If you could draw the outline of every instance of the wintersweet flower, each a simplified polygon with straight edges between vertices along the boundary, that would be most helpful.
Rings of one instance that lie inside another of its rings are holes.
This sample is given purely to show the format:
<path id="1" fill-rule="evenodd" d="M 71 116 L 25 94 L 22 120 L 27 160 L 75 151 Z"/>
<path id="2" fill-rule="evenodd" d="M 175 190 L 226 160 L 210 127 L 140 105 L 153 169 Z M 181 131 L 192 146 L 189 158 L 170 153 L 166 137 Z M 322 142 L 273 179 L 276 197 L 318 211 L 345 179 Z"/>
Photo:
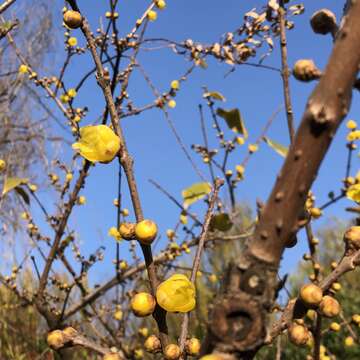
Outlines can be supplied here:
<path id="1" fill-rule="evenodd" d="M 194 309 L 196 304 L 195 295 L 195 288 L 193 284 L 185 275 L 181 274 L 175 274 L 160 284 L 157 289 L 156 294 L 156 298 L 159 305 L 163 308 L 169 312 L 188 312 Z"/>
<path id="2" fill-rule="evenodd" d="M 348 189 L 346 193 L 347 198 L 356 202 L 360 202 L 360 183 L 356 183 L 358 184 L 351 185 Z"/>
<path id="3" fill-rule="evenodd" d="M 120 140 L 118 136 L 114 133 L 112 129 L 105 125 L 98 125 L 94 126 L 87 126 L 80 128 L 80 137 L 79 142 L 74 143 L 71 147 L 75 150 L 78 150 L 81 156 L 82 156 L 89 161 L 94 162 L 102 162 L 107 163 L 113 160 L 120 148 Z"/>

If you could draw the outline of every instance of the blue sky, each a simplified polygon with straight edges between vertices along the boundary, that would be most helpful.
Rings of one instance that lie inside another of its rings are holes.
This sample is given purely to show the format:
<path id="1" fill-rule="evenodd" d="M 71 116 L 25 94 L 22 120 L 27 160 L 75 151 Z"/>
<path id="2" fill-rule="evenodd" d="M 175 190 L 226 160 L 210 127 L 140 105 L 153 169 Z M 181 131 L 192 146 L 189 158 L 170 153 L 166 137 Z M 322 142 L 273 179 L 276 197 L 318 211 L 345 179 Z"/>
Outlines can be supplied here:
<path id="1" fill-rule="evenodd" d="M 236 107 L 240 109 L 249 132 L 249 142 L 255 142 L 268 118 L 284 103 L 280 76 L 277 72 L 245 66 L 238 67 L 236 71 L 225 77 L 230 69 L 228 65 L 209 60 L 207 71 L 197 68 L 181 88 L 176 98 L 177 106 L 168 112 L 189 152 L 191 144 L 202 143 L 198 110 L 198 103 L 206 104 L 202 101 L 202 85 L 221 92 L 228 100 L 220 106 L 228 109 Z M 129 150 L 135 160 L 135 171 L 145 216 L 158 222 L 160 233 L 164 236 L 166 229 L 174 227 L 179 215 L 178 209 L 147 181 L 153 178 L 181 201 L 181 190 L 199 180 L 174 138 L 161 111 L 153 110 L 135 117 L 123 119 L 122 123 Z M 224 33 L 232 31 L 241 25 L 244 13 L 254 8 L 260 9 L 265 1 L 249 1 L 227 0 L 219 1 L 199 0 L 168 0 L 166 11 L 159 12 L 157 21 L 149 24 L 146 38 L 160 37 L 178 41 L 189 39 L 202 43 L 218 42 Z M 96 265 L 96 275 L 99 279 L 112 276 L 111 260 L 115 258 L 115 244 L 107 235 L 108 229 L 115 224 L 116 214 L 112 202 L 116 196 L 117 178 L 117 165 L 115 161 L 109 165 L 95 165 L 82 193 L 87 199 L 87 205 L 76 209 L 71 219 L 71 225 L 75 227 L 82 244 L 83 253 L 88 254 L 101 245 L 107 246 L 105 263 Z M 295 28 L 288 33 L 289 65 L 293 65 L 299 58 L 313 58 L 319 68 L 324 68 L 332 45 L 332 38 L 313 34 L 308 20 L 314 11 L 323 7 L 329 7 L 340 19 L 343 2 L 332 0 L 307 1 L 303 3 L 306 9 L 304 14 L 295 18 Z M 237 201 L 255 207 L 256 198 L 266 200 L 283 159 L 262 143 L 258 152 L 253 155 L 247 167 L 245 180 L 239 184 L 236 193 Z M 138 59 L 160 92 L 167 91 L 172 80 L 180 77 L 191 64 L 183 58 L 167 48 L 155 51 L 142 51 Z M 320 172 L 313 189 L 319 204 L 326 202 L 328 191 L 340 189 L 340 179 L 344 176 L 346 159 L 345 140 L 346 130 L 344 124 L 340 129 Z M 75 100 L 75 106 L 89 106 L 89 112 L 82 124 L 92 124 L 98 119 L 105 104 L 100 90 L 92 76 Z M 120 0 L 118 9 L 119 15 L 119 28 L 122 35 L 128 33 L 137 19 L 148 5 L 150 1 L 136 0 Z M 315 84 L 302 84 L 291 78 L 290 84 L 296 125 L 298 125 L 308 97 Z M 129 93 L 136 105 L 144 105 L 154 100 L 152 93 L 139 72 L 132 77 Z M 67 88 L 75 86 L 83 74 L 94 66 L 88 53 L 74 59 L 65 78 Z M 88 18 L 94 31 L 99 25 L 99 15 L 105 23 L 106 1 L 92 2 L 79 0 L 79 6 Z M 268 133 L 269 138 L 288 145 L 288 134 L 284 110 L 276 118 Z M 61 12 L 64 2 L 56 0 L 55 25 L 60 34 L 60 41 L 52 58 L 56 70 L 64 59 L 65 51 L 61 47 L 62 19 Z M 306 248 L 303 240 L 293 249 L 286 251 L 282 267 L 285 272 L 293 269 Z M 332 216 L 349 217 L 343 210 L 350 201 L 344 200 L 325 213 L 326 217 Z M 275 48 L 273 54 L 265 60 L 264 64 L 280 68 L 278 39 L 275 39 Z M 246 146 L 233 153 L 229 169 L 241 162 L 246 154 Z M 359 109 L 357 93 L 348 118 L 356 119 Z M 69 159 L 72 154 L 71 147 L 64 146 L 61 153 L 62 159 Z M 123 206 L 131 210 L 125 182 L 123 180 L 124 198 Z M 190 153 L 210 180 L 207 169 L 196 154 Z M 50 208 L 53 201 L 43 188 L 39 192 Z M 80 30 L 75 30 L 72 34 L 77 37 L 81 46 L 85 43 Z M 127 244 L 121 246 L 121 258 L 129 258 Z M 205 111 L 208 132 L 213 135 L 209 113 Z M 352 175 L 356 173 L 359 161 L 355 158 Z M 216 146 L 213 136 L 211 143 Z M 55 132 L 60 130 L 54 125 Z"/>

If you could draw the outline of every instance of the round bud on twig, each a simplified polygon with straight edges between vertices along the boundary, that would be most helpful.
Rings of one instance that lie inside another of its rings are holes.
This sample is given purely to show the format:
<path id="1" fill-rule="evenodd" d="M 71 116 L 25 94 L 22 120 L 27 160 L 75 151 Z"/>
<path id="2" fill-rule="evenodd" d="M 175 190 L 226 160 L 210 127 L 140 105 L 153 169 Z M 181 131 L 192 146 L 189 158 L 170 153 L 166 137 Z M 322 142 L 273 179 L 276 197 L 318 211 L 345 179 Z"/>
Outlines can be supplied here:
<path id="1" fill-rule="evenodd" d="M 320 303 L 323 297 L 323 292 L 321 288 L 314 284 L 306 284 L 300 289 L 300 293 L 299 296 L 301 300 L 304 304 L 306 306 L 309 308 L 316 308 Z"/>
<path id="2" fill-rule="evenodd" d="M 298 80 L 306 82 L 311 81 L 317 79 L 321 76 L 321 72 L 316 66 L 314 62 L 310 59 L 301 59 L 296 62 L 294 66 L 293 73 L 294 77 Z"/>
<path id="3" fill-rule="evenodd" d="M 161 350 L 161 344 L 160 340 L 157 336 L 153 335 L 150 335 L 146 340 L 144 344 L 145 350 L 149 352 L 154 353 Z"/>
<path id="4" fill-rule="evenodd" d="M 313 14 L 310 21 L 311 25 L 312 28 L 315 33 L 325 35 L 329 33 L 335 34 L 337 30 L 337 26 L 336 19 L 334 13 L 327 9 L 321 9 Z"/>
<path id="5" fill-rule="evenodd" d="M 304 325 L 296 324 L 292 324 L 288 331 L 288 336 L 290 341 L 294 344 L 300 346 L 304 346 L 310 339 L 310 335 L 308 330 Z"/>
<path id="6" fill-rule="evenodd" d="M 63 18 L 64 22 L 69 28 L 74 29 L 79 28 L 81 25 L 83 20 L 81 15 L 79 12 L 71 10 L 69 10 L 64 13 Z"/>
<path id="7" fill-rule="evenodd" d="M 347 249 L 352 249 L 359 250 L 360 248 L 360 226 L 351 226 L 344 234 L 344 240 Z"/>
<path id="8" fill-rule="evenodd" d="M 330 318 L 336 316 L 340 313 L 341 309 L 341 307 L 338 301 L 334 298 L 330 296 L 326 295 L 327 296 L 324 296 L 319 306 L 320 313 L 325 316 Z"/>

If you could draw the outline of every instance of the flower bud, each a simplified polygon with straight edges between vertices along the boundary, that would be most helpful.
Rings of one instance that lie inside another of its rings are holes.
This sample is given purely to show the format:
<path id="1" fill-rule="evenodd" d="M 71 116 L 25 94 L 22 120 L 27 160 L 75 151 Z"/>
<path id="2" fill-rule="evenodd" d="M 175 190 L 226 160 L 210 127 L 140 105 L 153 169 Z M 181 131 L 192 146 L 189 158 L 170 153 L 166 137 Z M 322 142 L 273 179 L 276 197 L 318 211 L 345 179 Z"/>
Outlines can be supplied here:
<path id="1" fill-rule="evenodd" d="M 185 349 L 188 354 L 194 356 L 198 355 L 200 351 L 201 345 L 199 339 L 195 338 L 191 338 L 187 340 L 185 344 Z"/>
<path id="2" fill-rule="evenodd" d="M 176 344 L 170 344 L 165 347 L 164 354 L 165 359 L 170 360 L 177 360 L 180 356 L 181 354 L 179 346 Z"/>
<path id="3" fill-rule="evenodd" d="M 350 249 L 360 250 L 360 226 L 352 226 L 346 231 L 343 238 L 347 248 Z"/>
<path id="4" fill-rule="evenodd" d="M 294 77 L 298 80 L 307 82 L 319 78 L 321 74 L 320 70 L 316 67 L 315 63 L 310 59 L 301 59 L 296 62 L 294 66 L 293 73 Z"/>
<path id="5" fill-rule="evenodd" d="M 323 295 L 322 289 L 319 287 L 313 284 L 307 284 L 303 286 L 302 287 L 300 291 L 300 296 L 299 294 L 301 300 L 307 307 L 312 308 L 316 308 L 320 303 L 322 299 Z"/>
<path id="6" fill-rule="evenodd" d="M 146 340 L 144 344 L 145 350 L 152 353 L 156 352 L 160 350 L 161 350 L 161 344 L 160 340 L 157 336 L 153 335 L 150 335 Z"/>
<path id="7" fill-rule="evenodd" d="M 81 15 L 80 13 L 76 11 L 69 10 L 64 13 L 63 18 L 64 22 L 69 28 L 74 29 L 79 28 L 81 25 L 83 20 Z"/>
<path id="8" fill-rule="evenodd" d="M 134 223 L 124 222 L 125 223 L 121 223 L 119 227 L 119 232 L 121 237 L 126 240 L 131 240 L 135 238 L 135 225 Z"/>
<path id="9" fill-rule="evenodd" d="M 135 294 L 131 300 L 131 308 L 135 315 L 139 317 L 144 317 L 149 315 L 152 314 L 155 308 L 156 304 L 156 302 L 154 298 L 151 294 L 145 292 L 141 292 L 136 294 Z"/>
<path id="10" fill-rule="evenodd" d="M 340 313 L 341 307 L 338 301 L 334 298 L 330 296 L 326 295 L 327 296 L 324 296 L 319 306 L 320 313 L 325 316 L 330 318 L 336 316 Z"/>
<path id="11" fill-rule="evenodd" d="M 304 326 L 302 325 L 294 324 L 289 328 L 288 332 L 289 340 L 296 345 L 301 346 L 305 345 L 309 341 L 310 337 L 308 329 Z"/>

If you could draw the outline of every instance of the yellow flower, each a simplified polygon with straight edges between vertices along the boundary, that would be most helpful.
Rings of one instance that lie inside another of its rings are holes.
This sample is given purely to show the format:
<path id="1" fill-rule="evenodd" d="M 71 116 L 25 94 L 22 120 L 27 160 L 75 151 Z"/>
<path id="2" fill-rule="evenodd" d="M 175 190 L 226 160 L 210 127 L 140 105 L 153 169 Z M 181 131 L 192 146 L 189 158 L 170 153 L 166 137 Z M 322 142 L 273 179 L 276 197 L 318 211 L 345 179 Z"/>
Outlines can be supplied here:
<path id="1" fill-rule="evenodd" d="M 349 120 L 346 125 L 347 128 L 351 130 L 355 129 L 357 127 L 357 123 L 353 120 Z"/>
<path id="2" fill-rule="evenodd" d="M 68 40 L 68 45 L 73 47 L 77 45 L 77 38 L 75 37 L 70 37 Z"/>
<path id="3" fill-rule="evenodd" d="M 67 94 L 64 94 L 60 95 L 60 100 L 62 103 L 66 103 L 69 102 L 70 98 Z"/>
<path id="4" fill-rule="evenodd" d="M 74 98 L 77 94 L 76 90 L 73 88 L 72 88 L 68 90 L 67 94 L 69 97 Z"/>
<path id="5" fill-rule="evenodd" d="M 345 346 L 349 347 L 354 345 L 354 339 L 350 336 L 349 336 L 345 338 L 344 342 Z"/>
<path id="6" fill-rule="evenodd" d="M 239 136 L 240 137 L 236 137 L 236 141 L 238 144 L 239 145 L 243 145 L 245 143 L 245 139 L 244 138 Z"/>
<path id="7" fill-rule="evenodd" d="M 20 74 L 24 74 L 28 72 L 28 68 L 27 65 L 23 64 L 21 66 L 20 64 L 18 71 Z"/>
<path id="8" fill-rule="evenodd" d="M 196 304 L 195 295 L 195 287 L 185 275 L 181 274 L 174 274 L 169 278 L 158 286 L 156 293 L 156 298 L 159 305 L 163 308 L 169 312 L 188 312 L 194 309 Z"/>
<path id="9" fill-rule="evenodd" d="M 360 130 L 354 130 L 356 131 L 351 131 L 347 136 L 347 141 L 351 142 L 357 140 L 359 140 L 360 138 Z"/>
<path id="10" fill-rule="evenodd" d="M 104 125 L 98 125 L 96 126 L 87 126 L 80 128 L 80 140 L 72 145 L 74 150 L 78 150 L 81 156 L 88 160 L 92 162 L 108 162 L 112 161 L 118 152 L 120 148 L 120 139 L 108 126 Z"/>
<path id="11" fill-rule="evenodd" d="M 112 237 L 116 240 L 120 240 L 121 238 L 120 234 L 117 228 L 115 227 L 111 227 L 108 232 L 108 234 L 111 238 Z"/>
<path id="12" fill-rule="evenodd" d="M 180 85 L 178 80 L 173 80 L 171 83 L 171 88 L 175 90 L 179 90 Z"/>
<path id="13" fill-rule="evenodd" d="M 79 205 L 83 205 L 86 204 L 86 200 L 85 196 L 79 196 L 77 200 L 77 202 Z"/>
<path id="14" fill-rule="evenodd" d="M 250 144 L 248 147 L 249 152 L 252 153 L 256 152 L 258 149 L 258 145 L 256 144 Z"/>
<path id="15" fill-rule="evenodd" d="M 346 193 L 347 198 L 356 202 L 360 202 L 360 185 L 359 183 L 357 184 L 351 185 L 348 189 Z"/>
<path id="16" fill-rule="evenodd" d="M 151 10 L 151 11 L 148 12 L 147 16 L 150 22 L 151 21 L 155 21 L 157 19 L 157 15 L 156 11 Z"/>
<path id="17" fill-rule="evenodd" d="M 165 0 L 157 0 L 156 2 L 156 6 L 161 10 L 162 10 L 166 7 L 166 3 Z"/>
<path id="18" fill-rule="evenodd" d="M 172 99 L 172 101 L 171 99 L 168 103 L 168 106 L 171 108 L 175 108 L 176 106 L 176 101 Z"/>

